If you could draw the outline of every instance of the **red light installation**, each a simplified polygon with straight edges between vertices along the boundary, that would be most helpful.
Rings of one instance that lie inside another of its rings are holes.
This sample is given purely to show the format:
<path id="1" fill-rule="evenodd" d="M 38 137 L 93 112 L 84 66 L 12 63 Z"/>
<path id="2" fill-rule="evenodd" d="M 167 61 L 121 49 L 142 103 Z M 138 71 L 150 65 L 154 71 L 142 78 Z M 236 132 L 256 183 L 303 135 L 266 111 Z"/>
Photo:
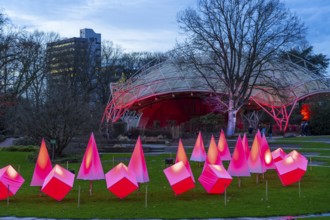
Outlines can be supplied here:
<path id="1" fill-rule="evenodd" d="M 39 152 L 35 167 L 31 183 L 30 185 L 33 186 L 42 186 L 44 181 L 44 180 L 51 171 L 52 170 L 52 166 L 47 149 L 44 139 L 42 139 L 42 141 Z"/>
<path id="2" fill-rule="evenodd" d="M 302 116 L 303 117 L 302 120 L 307 121 L 311 120 L 310 119 L 311 114 L 310 105 L 308 104 L 303 104 L 301 108 L 300 113 Z"/>
<path id="3" fill-rule="evenodd" d="M 195 187 L 195 184 L 191 174 L 182 161 L 179 161 L 173 165 L 163 170 L 164 173 L 171 187 L 175 194 L 176 195 L 182 194 L 183 193 Z"/>

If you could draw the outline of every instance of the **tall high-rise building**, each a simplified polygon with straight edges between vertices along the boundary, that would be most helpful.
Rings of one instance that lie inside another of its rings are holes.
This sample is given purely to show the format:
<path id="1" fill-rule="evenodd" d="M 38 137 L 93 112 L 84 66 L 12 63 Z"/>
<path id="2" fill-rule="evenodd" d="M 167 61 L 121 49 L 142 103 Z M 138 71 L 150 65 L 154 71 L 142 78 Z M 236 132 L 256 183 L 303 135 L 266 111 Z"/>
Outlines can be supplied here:
<path id="1" fill-rule="evenodd" d="M 101 34 L 95 32 L 91 29 L 86 28 L 80 30 L 80 37 L 75 37 L 62 40 L 54 42 L 47 44 L 47 48 L 49 72 L 53 77 L 63 75 L 74 77 L 80 74 L 87 74 L 92 75 L 101 65 Z"/>

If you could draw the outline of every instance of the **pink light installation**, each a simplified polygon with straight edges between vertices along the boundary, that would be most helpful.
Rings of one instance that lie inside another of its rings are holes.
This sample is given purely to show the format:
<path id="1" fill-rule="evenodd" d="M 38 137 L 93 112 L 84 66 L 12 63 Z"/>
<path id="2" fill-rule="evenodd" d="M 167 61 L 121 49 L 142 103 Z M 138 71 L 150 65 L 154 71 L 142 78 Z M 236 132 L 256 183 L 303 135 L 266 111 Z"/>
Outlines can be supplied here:
<path id="1" fill-rule="evenodd" d="M 175 163 L 177 163 L 181 161 L 182 161 L 185 166 L 191 175 L 192 178 L 195 183 L 195 181 L 194 176 L 192 171 L 187 157 L 185 151 L 184 147 L 182 143 L 181 139 L 179 139 L 179 143 L 178 147 L 177 152 Z"/>
<path id="2" fill-rule="evenodd" d="M 134 173 L 128 169 L 128 167 L 122 163 L 120 163 L 112 169 L 105 175 L 107 187 L 108 190 L 121 199 L 125 198 L 126 197 L 133 192 L 138 189 L 138 183 L 137 181 Z"/>
<path id="3" fill-rule="evenodd" d="M 171 187 L 175 194 L 175 195 L 179 195 L 195 187 L 195 183 L 194 182 L 191 174 L 187 169 L 183 162 L 181 161 L 163 170 L 164 173 Z"/>
<path id="4" fill-rule="evenodd" d="M 42 192 L 58 201 L 59 201 L 63 200 L 65 196 L 69 193 L 73 186 L 74 180 L 75 175 L 69 171 L 57 164 L 56 164 L 52 170 L 47 176 L 45 180 L 41 189 Z"/>
<path id="5" fill-rule="evenodd" d="M 42 139 L 42 140 L 38 156 L 35 167 L 30 186 L 42 186 L 45 179 L 47 175 L 51 172 L 52 168 L 51 160 L 50 160 L 48 152 L 44 139 Z"/>
<path id="6" fill-rule="evenodd" d="M 0 200 L 3 200 L 16 194 L 17 192 L 25 181 L 23 177 L 10 165 L 7 166 L 0 169 Z"/>
<path id="7" fill-rule="evenodd" d="M 220 135 L 218 143 L 218 148 L 220 156 L 222 161 L 230 161 L 231 159 L 230 151 L 229 150 L 227 141 L 225 135 L 224 131 L 221 129 Z"/>
<path id="8" fill-rule="evenodd" d="M 230 175 L 222 165 L 214 165 L 208 164 L 206 166 L 198 180 L 206 191 L 210 194 L 221 194 L 225 192 L 226 188 L 230 185 L 232 181 L 232 177 Z"/>
<path id="9" fill-rule="evenodd" d="M 248 160 L 248 164 L 250 172 L 251 173 L 262 173 L 266 172 L 266 168 L 263 161 L 261 157 L 261 135 L 259 129 L 255 136 L 250 152 L 250 154 Z"/>
<path id="10" fill-rule="evenodd" d="M 196 161 L 201 162 L 205 161 L 206 157 L 206 154 L 204 145 L 203 141 L 202 134 L 200 131 L 199 133 L 195 143 L 192 154 L 190 158 L 191 161 Z"/>
<path id="11" fill-rule="evenodd" d="M 104 179 L 104 174 L 102 165 L 93 133 L 92 132 L 85 152 L 78 174 L 76 179 L 89 180 L 97 180 Z"/>
<path id="12" fill-rule="evenodd" d="M 140 135 L 138 138 L 133 152 L 129 163 L 128 168 L 135 176 L 138 183 L 144 183 L 149 182 L 149 177 L 146 163 L 143 150 L 142 143 L 140 137 Z"/>
<path id="13" fill-rule="evenodd" d="M 247 160 L 246 157 L 245 152 L 243 148 L 243 144 L 240 135 L 237 140 L 233 155 L 228 168 L 228 173 L 232 176 L 239 176 L 237 177 L 246 176 L 250 176 L 250 173 Z"/>
<path id="14" fill-rule="evenodd" d="M 288 154 L 281 160 L 275 163 L 276 170 L 281 181 L 283 186 L 287 186 L 292 184 L 301 180 L 306 171 L 308 163 L 308 160 L 302 155 L 296 151 L 294 150 Z"/>
<path id="15" fill-rule="evenodd" d="M 282 160 L 286 155 L 286 153 L 284 152 L 282 148 L 278 148 L 272 152 L 272 155 L 274 163 L 275 163 Z"/>

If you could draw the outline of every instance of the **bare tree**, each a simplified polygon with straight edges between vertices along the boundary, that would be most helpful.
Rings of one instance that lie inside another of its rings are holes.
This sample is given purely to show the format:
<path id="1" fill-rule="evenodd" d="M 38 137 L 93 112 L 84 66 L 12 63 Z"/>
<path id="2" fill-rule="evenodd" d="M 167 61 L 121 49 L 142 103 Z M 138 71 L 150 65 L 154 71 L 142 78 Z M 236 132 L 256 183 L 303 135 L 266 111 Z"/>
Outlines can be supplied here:
<path id="1" fill-rule="evenodd" d="M 235 133 L 236 117 L 237 111 L 248 101 L 254 87 L 259 83 L 263 83 L 264 88 L 267 81 L 272 79 L 265 74 L 270 68 L 272 61 L 278 57 L 280 51 L 287 48 L 303 39 L 304 31 L 304 26 L 296 16 L 292 14 L 277 0 L 199 0 L 198 6 L 197 10 L 189 8 L 181 12 L 178 16 L 178 21 L 182 30 L 187 37 L 185 42 L 178 45 L 175 51 L 177 60 L 182 64 L 191 66 L 202 76 L 213 91 L 215 96 L 219 93 L 216 88 L 223 87 L 223 93 L 227 95 L 226 100 L 220 97 L 218 100 L 221 105 L 225 106 L 228 116 L 227 135 L 231 136 Z M 276 86 L 276 82 L 271 82 L 271 84 Z"/>
<path id="2" fill-rule="evenodd" d="M 120 65 L 120 60 L 122 56 L 123 52 L 121 48 L 119 46 L 115 46 L 111 41 L 104 41 L 103 43 L 102 41 L 101 61 L 102 67 L 97 76 L 96 75 L 97 83 L 96 94 L 97 94 L 99 101 L 103 106 L 103 107 L 106 105 L 109 98 L 110 90 L 110 83 L 113 82 L 117 81 L 120 77 L 123 70 L 123 69 Z"/>
<path id="3" fill-rule="evenodd" d="M 89 107 L 85 100 L 75 95 L 70 87 L 70 82 L 60 84 L 57 90 L 47 91 L 45 95 L 45 102 L 41 103 L 37 112 L 36 109 L 32 104 L 33 103 L 23 98 L 15 108 L 14 121 L 13 119 L 11 125 L 17 128 L 21 134 L 24 134 L 32 138 L 37 142 L 44 138 L 49 141 L 52 139 L 56 140 L 55 156 L 61 156 L 64 150 L 68 145 L 72 139 L 74 137 L 89 129 L 90 121 Z"/>

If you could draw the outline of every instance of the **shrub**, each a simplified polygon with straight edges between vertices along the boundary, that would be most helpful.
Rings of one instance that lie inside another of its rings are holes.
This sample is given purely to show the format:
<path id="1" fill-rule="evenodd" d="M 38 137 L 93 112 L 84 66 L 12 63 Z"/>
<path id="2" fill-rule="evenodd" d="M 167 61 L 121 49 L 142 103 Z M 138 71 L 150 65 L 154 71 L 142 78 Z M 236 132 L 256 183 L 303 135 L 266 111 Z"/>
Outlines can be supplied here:
<path id="1" fill-rule="evenodd" d="M 19 152 L 37 152 L 39 148 L 37 146 L 33 145 L 28 145 L 26 146 L 14 146 L 1 148 L 1 151 Z"/>
<path id="2" fill-rule="evenodd" d="M 312 135 L 329 135 L 330 133 L 330 101 L 326 101 L 328 102 L 319 103 L 315 103 L 312 107 L 312 114 L 310 120 L 310 127 L 309 129 Z"/>

